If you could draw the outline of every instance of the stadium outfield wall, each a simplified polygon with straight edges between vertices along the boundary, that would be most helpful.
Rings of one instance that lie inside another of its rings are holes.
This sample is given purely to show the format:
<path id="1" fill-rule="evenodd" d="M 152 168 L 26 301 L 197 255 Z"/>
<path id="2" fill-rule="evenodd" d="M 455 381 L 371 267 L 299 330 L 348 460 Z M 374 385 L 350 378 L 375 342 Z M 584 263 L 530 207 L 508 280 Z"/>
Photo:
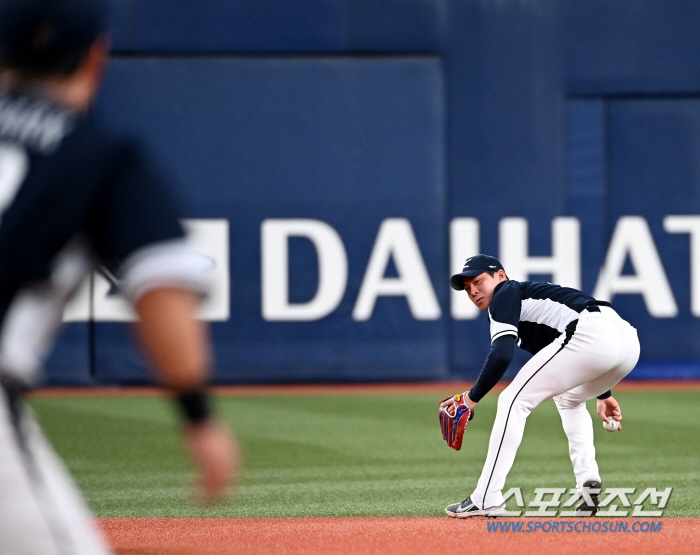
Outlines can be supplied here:
<path id="1" fill-rule="evenodd" d="M 96 110 L 97 115 L 142 137 L 187 200 L 186 224 L 194 240 L 217 261 L 216 289 L 201 315 L 212 322 L 219 383 L 390 381 L 475 379 L 488 348 L 487 318 L 449 289 L 448 278 L 470 253 L 486 252 L 499 256 L 513 279 L 539 278 L 577 287 L 607 300 L 640 331 L 641 363 L 630 377 L 700 379 L 700 40 L 700 4 L 683 0 L 639 0 L 635 2 L 548 0 L 537 2 L 469 0 L 211 0 L 179 2 L 129 0 L 115 3 L 113 57 Z M 128 340 L 129 311 L 104 279 L 96 275 L 66 311 L 67 326 L 48 363 L 49 384 L 147 383 L 150 378 Z"/>

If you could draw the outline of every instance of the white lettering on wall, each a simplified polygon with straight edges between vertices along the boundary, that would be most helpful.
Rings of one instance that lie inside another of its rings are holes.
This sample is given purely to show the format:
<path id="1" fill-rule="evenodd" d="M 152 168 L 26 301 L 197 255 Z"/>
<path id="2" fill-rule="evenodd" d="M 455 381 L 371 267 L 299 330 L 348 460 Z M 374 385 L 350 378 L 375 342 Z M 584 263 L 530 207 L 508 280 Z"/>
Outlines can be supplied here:
<path id="1" fill-rule="evenodd" d="M 266 219 L 261 224 L 261 302 L 263 319 L 270 321 L 311 321 L 321 319 L 335 310 L 342 300 L 346 288 L 348 273 L 347 255 L 341 238 L 333 227 L 322 221 L 310 219 Z M 309 239 L 315 247 L 318 259 L 318 285 L 314 297 L 307 302 L 293 303 L 289 300 L 289 237 L 303 237 Z"/>
<path id="2" fill-rule="evenodd" d="M 626 216 L 619 219 L 613 234 L 593 295 L 597 299 L 611 301 L 616 294 L 638 294 L 642 295 L 648 311 L 653 316 L 659 318 L 669 318 L 677 316 L 678 308 L 650 230 L 645 218 L 637 216 Z M 628 255 L 635 273 L 631 275 L 621 275 Z"/>
<path id="3" fill-rule="evenodd" d="M 405 296 L 413 317 L 418 320 L 433 320 L 441 318 L 441 310 L 421 254 L 409 220 L 401 218 L 389 218 L 382 221 L 364 276 L 353 312 L 353 319 L 357 321 L 366 321 L 371 317 L 378 296 Z M 392 257 L 399 277 L 385 277 L 386 268 Z"/>
<path id="4" fill-rule="evenodd" d="M 503 265 L 509 278 L 520 281 L 527 280 L 530 275 L 551 275 L 553 283 L 578 289 L 581 287 L 580 252 L 580 223 L 576 217 L 556 217 L 552 222 L 552 257 L 528 256 L 529 249 L 528 245 L 529 233 L 528 221 L 524 218 L 503 218 L 499 225 L 499 259 Z"/>
<path id="5" fill-rule="evenodd" d="M 665 231 L 669 233 L 688 233 L 690 236 L 690 289 L 691 313 L 693 316 L 700 317 L 700 216 L 686 215 L 688 216 L 676 215 L 669 215 L 664 218 L 663 223 Z"/>
<path id="6" fill-rule="evenodd" d="M 466 258 L 480 252 L 479 230 L 479 221 L 475 218 L 455 218 L 450 223 L 450 276 L 462 271 Z M 456 291 L 449 286 L 451 313 L 453 318 L 459 320 L 475 320 L 481 312 L 469 299 L 468 295 L 463 291 Z"/>
<path id="7" fill-rule="evenodd" d="M 231 308 L 230 293 L 230 232 L 228 219 L 222 218 L 220 219 L 186 219 L 182 221 L 184 227 L 188 235 L 188 239 L 197 250 L 209 256 L 215 261 L 215 265 L 211 292 L 202 304 L 199 315 L 201 319 L 211 321 L 229 321 Z"/>
<path id="8" fill-rule="evenodd" d="M 327 223 L 313 219 L 267 219 L 261 223 L 261 305 L 263 319 L 270 321 L 312 321 L 321 319 L 337 309 L 346 293 L 348 278 L 348 260 L 344 243 L 337 231 Z M 365 321 L 371 318 L 378 298 L 382 296 L 404 297 L 415 320 L 435 320 L 441 318 L 441 308 L 410 222 L 403 218 L 388 218 L 381 223 L 352 312 L 354 321 Z M 617 222 L 593 294 L 597 298 L 610 301 L 617 295 L 641 295 L 650 315 L 656 318 L 671 318 L 678 315 L 678 307 L 647 221 L 642 216 L 625 216 Z M 581 241 L 579 220 L 571 217 L 557 217 L 552 222 L 552 256 L 530 256 L 528 246 L 529 224 L 525 218 L 502 218 L 499 227 L 499 256 L 510 278 L 521 280 L 535 274 L 551 275 L 553 283 L 581 288 Z M 202 307 L 200 318 L 212 321 L 227 321 L 230 317 L 229 222 L 225 219 L 193 219 L 182 221 L 194 246 L 216 260 L 215 283 L 212 294 Z M 86 280 L 64 311 L 64 321 L 132 321 L 135 317 L 132 309 L 114 290 L 113 284 L 101 274 L 95 273 Z M 475 320 L 481 313 L 469 300 L 467 294 L 449 289 L 449 275 L 461 271 L 465 258 L 480 252 L 480 225 L 478 219 L 465 217 L 452 219 L 449 230 L 449 272 L 437 277 L 450 293 L 450 315 L 456 320 Z M 289 298 L 289 240 L 292 236 L 306 238 L 313 244 L 318 258 L 318 285 L 313 298 L 306 302 L 292 303 Z M 663 225 L 667 233 L 688 234 L 690 241 L 690 309 L 693 316 L 700 317 L 700 215 L 669 215 L 664 218 Z M 386 270 L 392 260 L 397 270 L 397 277 L 386 277 Z M 628 275 L 622 275 L 627 259 L 633 269 Z"/>

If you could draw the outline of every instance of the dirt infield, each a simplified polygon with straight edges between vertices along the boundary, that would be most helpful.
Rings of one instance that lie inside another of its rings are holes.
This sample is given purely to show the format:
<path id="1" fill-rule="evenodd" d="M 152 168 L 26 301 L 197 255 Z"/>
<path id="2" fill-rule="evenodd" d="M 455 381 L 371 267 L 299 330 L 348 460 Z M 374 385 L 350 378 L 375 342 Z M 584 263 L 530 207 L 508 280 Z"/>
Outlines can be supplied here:
<path id="1" fill-rule="evenodd" d="M 551 555 L 565 553 L 613 553 L 617 555 L 639 555 L 663 553 L 678 555 L 697 554 L 700 537 L 700 519 L 483 519 L 455 520 L 446 518 L 366 518 L 218 519 L 102 519 L 98 521 L 118 555 L 264 555 L 322 555 L 336 554 L 359 555 L 441 555 L 456 551 L 472 555 L 506 553 L 512 552 L 521 555 Z M 520 522 L 522 532 L 489 530 L 487 526 L 506 525 Z M 598 531 L 585 531 L 584 525 L 598 526 Z"/>

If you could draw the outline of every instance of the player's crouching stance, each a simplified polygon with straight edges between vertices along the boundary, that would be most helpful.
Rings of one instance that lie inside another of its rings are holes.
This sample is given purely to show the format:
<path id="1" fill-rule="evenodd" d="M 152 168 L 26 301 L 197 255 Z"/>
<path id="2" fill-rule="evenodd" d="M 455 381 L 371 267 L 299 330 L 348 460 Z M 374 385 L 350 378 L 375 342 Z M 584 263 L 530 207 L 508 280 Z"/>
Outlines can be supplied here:
<path id="1" fill-rule="evenodd" d="M 491 256 L 477 254 L 466 261 L 462 272 L 451 276 L 450 283 L 453 289 L 466 291 L 471 301 L 480 309 L 488 312 L 490 322 L 491 348 L 475 385 L 469 392 L 445 399 L 440 404 L 439 414 L 444 437 L 453 449 L 461 447 L 461 436 L 478 403 L 502 377 L 510 364 L 516 344 L 533 355 L 499 397 L 497 412 L 491 435 L 485 464 L 475 490 L 462 502 L 449 505 L 445 510 L 450 517 L 501 516 L 506 510 L 502 491 L 523 435 L 526 419 L 534 408 L 546 399 L 554 398 L 569 444 L 569 451 L 580 496 L 575 509 L 583 516 L 595 515 L 598 509 L 601 478 L 596 461 L 592 420 L 586 408 L 586 400 L 597 398 L 597 412 L 604 421 L 622 420 L 620 406 L 609 391 L 634 368 L 640 353 L 636 330 L 619 316 L 606 302 L 598 301 L 580 291 L 547 283 L 509 280 L 500 262 Z"/>
<path id="2" fill-rule="evenodd" d="M 208 330 L 196 317 L 197 308 L 210 283 L 211 261 L 188 248 L 178 219 L 184 216 L 173 193 L 138 145 L 101 127 L 85 114 L 96 95 L 110 50 L 99 5 L 90 0 L 0 0 L 0 280 L 0 553 L 23 555 L 103 555 L 109 552 L 72 480 L 43 436 L 22 395 L 37 384 L 39 370 L 60 325 L 65 304 L 90 270 L 103 265 L 119 274 L 122 293 L 131 301 L 138 315 L 137 334 L 161 382 L 170 389 L 183 414 L 185 443 L 200 473 L 202 500 L 217 500 L 226 494 L 235 476 L 237 449 L 231 432 L 212 415 L 206 385 L 211 366 Z"/>

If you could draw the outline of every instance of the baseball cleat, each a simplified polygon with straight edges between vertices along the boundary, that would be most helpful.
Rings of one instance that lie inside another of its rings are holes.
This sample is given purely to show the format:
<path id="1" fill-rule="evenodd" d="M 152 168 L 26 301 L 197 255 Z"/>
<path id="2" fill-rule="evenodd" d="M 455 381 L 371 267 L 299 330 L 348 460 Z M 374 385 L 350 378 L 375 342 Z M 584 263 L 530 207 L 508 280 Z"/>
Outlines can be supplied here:
<path id="1" fill-rule="evenodd" d="M 506 505 L 495 507 L 491 507 L 487 509 L 480 509 L 472 502 L 470 496 L 467 499 L 460 503 L 455 503 L 446 507 L 445 511 L 448 516 L 455 518 L 468 518 L 474 516 L 481 516 L 492 517 L 501 516 L 505 513 Z"/>
<path id="2" fill-rule="evenodd" d="M 600 480 L 590 479 L 583 483 L 582 489 L 589 494 L 592 504 L 588 503 L 585 496 L 581 495 L 576 505 L 576 512 L 581 514 L 581 516 L 594 516 L 599 510 L 599 505 L 600 503 L 599 496 L 602 489 L 602 485 Z"/>

